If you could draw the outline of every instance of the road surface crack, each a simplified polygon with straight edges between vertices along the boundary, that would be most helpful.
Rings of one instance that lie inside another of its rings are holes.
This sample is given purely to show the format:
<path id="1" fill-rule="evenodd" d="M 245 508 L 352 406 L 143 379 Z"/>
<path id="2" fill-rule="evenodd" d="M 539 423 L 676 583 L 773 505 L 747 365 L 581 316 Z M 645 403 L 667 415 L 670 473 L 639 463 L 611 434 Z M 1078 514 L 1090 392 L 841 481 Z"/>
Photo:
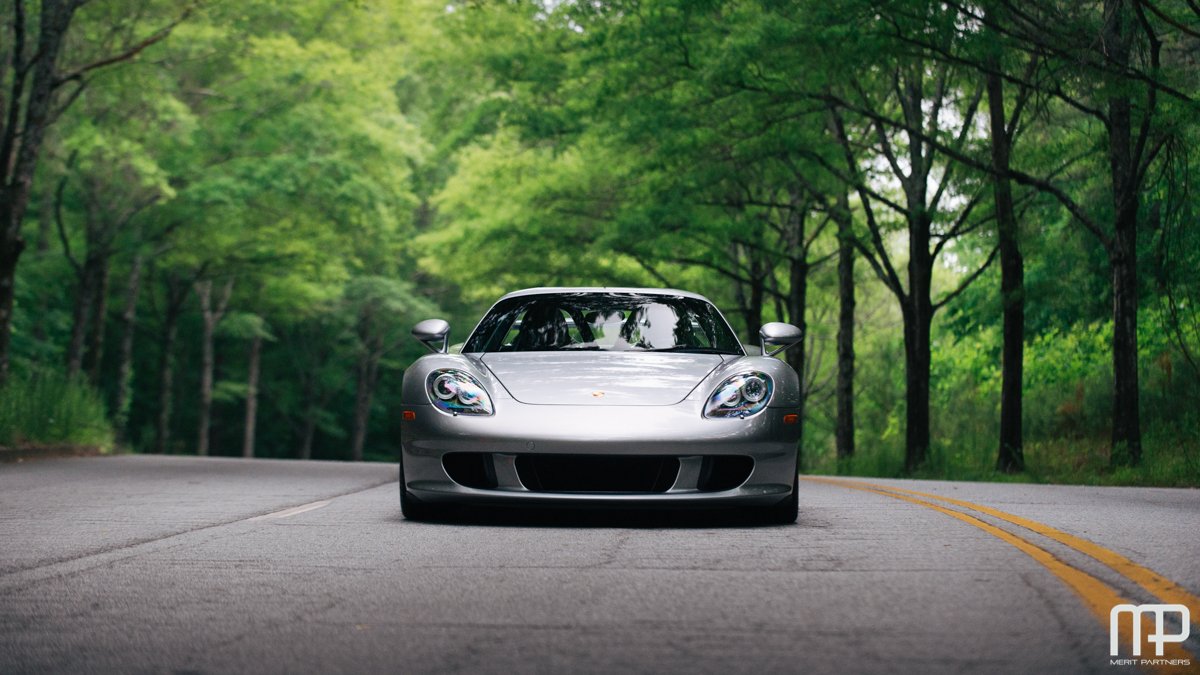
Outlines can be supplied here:
<path id="1" fill-rule="evenodd" d="M 165 543 L 173 539 L 202 533 L 237 524 L 255 522 L 266 524 L 271 521 L 262 517 L 313 503 L 312 498 L 308 497 L 303 501 L 280 509 L 278 505 L 246 515 L 214 523 L 205 524 L 159 536 L 145 538 L 75 555 L 61 557 L 7 570 L 0 574 L 0 595 L 5 595 L 22 590 L 30 585 L 49 579 L 64 578 L 94 568 L 115 563 L 138 555 L 138 549 Z M 337 493 L 321 496 L 322 500 L 331 500 L 369 491 L 398 481 L 385 480 Z M 60 573 L 38 576 L 24 584 L 19 578 L 28 576 L 33 573 L 50 571 L 63 565 L 71 568 Z M 85 565 L 91 559 L 96 559 L 96 565 Z M 167 546 L 168 550 L 176 546 Z"/>

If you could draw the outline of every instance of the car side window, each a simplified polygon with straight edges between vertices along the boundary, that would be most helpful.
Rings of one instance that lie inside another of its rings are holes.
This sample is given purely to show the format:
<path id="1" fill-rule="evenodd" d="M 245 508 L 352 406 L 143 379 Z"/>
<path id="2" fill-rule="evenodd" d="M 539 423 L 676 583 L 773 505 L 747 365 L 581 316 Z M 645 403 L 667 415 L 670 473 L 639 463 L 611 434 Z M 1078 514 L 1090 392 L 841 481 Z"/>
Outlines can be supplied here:
<path id="1" fill-rule="evenodd" d="M 511 351 L 515 340 L 520 331 L 522 320 L 519 318 L 513 322 L 501 341 L 500 351 Z"/>
<path id="2" fill-rule="evenodd" d="M 704 328 L 697 319 L 694 314 L 689 313 L 688 319 L 688 323 L 691 329 L 691 333 L 694 343 L 698 346 L 706 348 L 710 348 L 714 346 L 711 333 Z"/>

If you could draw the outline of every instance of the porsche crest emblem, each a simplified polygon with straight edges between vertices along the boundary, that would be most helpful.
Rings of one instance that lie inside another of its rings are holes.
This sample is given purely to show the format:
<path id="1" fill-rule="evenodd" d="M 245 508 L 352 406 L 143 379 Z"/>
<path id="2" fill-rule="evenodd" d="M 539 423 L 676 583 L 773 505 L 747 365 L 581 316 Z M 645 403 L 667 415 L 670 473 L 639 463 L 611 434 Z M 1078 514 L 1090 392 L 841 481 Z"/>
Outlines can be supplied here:
<path id="1" fill-rule="evenodd" d="M 605 392 L 601 391 L 593 391 L 591 394 L 592 397 L 597 398 L 602 398 L 605 396 Z"/>

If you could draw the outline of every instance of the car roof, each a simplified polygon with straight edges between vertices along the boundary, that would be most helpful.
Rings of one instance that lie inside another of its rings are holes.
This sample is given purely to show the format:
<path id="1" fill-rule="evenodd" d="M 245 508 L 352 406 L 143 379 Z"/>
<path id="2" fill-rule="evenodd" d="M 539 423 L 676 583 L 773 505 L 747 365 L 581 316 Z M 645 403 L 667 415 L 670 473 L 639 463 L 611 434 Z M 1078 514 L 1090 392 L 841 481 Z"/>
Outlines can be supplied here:
<path id="1" fill-rule="evenodd" d="M 558 293 L 621 293 L 680 296 L 702 300 L 711 303 L 708 299 L 701 295 L 692 292 L 675 289 L 654 288 L 618 287 L 534 287 L 511 292 L 503 296 L 500 300 L 516 297 Z"/>

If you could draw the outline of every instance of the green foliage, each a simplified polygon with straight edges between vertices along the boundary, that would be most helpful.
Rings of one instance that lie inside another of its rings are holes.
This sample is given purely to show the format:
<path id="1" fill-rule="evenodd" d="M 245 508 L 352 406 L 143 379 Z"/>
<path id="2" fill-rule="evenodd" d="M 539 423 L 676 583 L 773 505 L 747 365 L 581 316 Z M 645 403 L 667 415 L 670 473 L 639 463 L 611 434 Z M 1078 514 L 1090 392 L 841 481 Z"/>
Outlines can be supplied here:
<path id="1" fill-rule="evenodd" d="M 1025 480 L 1196 485 L 1200 363 L 1200 229 L 1194 228 L 1198 83 L 1179 55 L 1187 45 L 1161 16 L 1147 16 L 1165 39 L 1167 57 L 1152 73 L 1184 94 L 1159 93 L 1150 143 L 1162 149 L 1147 165 L 1141 198 L 1139 363 L 1147 453 L 1141 468 L 1110 471 L 1113 280 L 1103 239 L 1080 225 L 1079 214 L 1106 226 L 1114 216 L 1106 128 L 1090 111 L 1146 85 L 1090 60 L 1042 55 L 1030 70 L 1028 45 L 959 11 L 1003 12 L 1008 3 L 968 5 L 874 0 L 519 2 L 251 0 L 203 4 L 169 36 L 130 61 L 92 72 L 78 99 L 49 130 L 22 233 L 30 244 L 19 269 L 12 350 L 17 373 L 61 371 L 83 286 L 104 299 L 102 358 L 91 374 L 99 394 L 78 383 L 20 375 L 2 399 L 27 439 L 53 443 L 66 432 L 28 426 L 41 407 L 74 401 L 73 425 L 105 443 L 102 400 L 133 447 L 152 448 L 162 364 L 173 364 L 171 451 L 191 452 L 199 397 L 202 320 L 192 284 L 233 282 L 229 305 L 216 330 L 212 435 L 215 454 L 239 453 L 253 345 L 260 344 L 258 456 L 347 459 L 360 374 L 376 372 L 365 457 L 391 461 L 396 453 L 398 382 L 422 348 L 407 335 L 413 321 L 440 315 L 451 321 L 455 343 L 499 294 L 532 285 L 669 285 L 708 294 L 749 341 L 763 320 L 807 322 L 804 462 L 807 470 L 898 476 L 903 470 L 906 411 L 902 309 L 862 252 L 887 253 L 902 289 L 910 289 L 910 222 L 926 216 L 939 257 L 929 281 L 934 299 L 947 296 L 988 260 L 997 238 L 989 173 L 990 131 L 978 62 L 993 55 L 1007 76 L 1005 112 L 1011 116 L 1023 77 L 1032 93 L 1013 137 L 1012 167 L 1045 179 L 1081 207 L 1071 214 L 1058 197 L 1019 180 L 1014 189 L 1025 265 Z M 994 472 L 1001 378 L 1000 278 L 993 265 L 935 316 L 930 384 L 933 441 L 925 476 L 1010 480 Z M 845 216 L 856 239 L 856 457 L 838 462 L 833 444 L 838 295 L 836 218 Z M 63 63 L 90 63 L 121 36 L 146 34 L 178 15 L 172 3 L 109 1 L 82 7 Z M 1032 3 L 1022 9 L 1060 31 L 1096 35 L 1099 3 Z M 942 145 L 959 143 L 960 157 L 915 156 L 916 136 L 894 126 L 936 104 L 940 115 L 921 126 Z M 925 190 L 943 197 L 909 209 L 903 176 L 924 160 L 936 164 Z M 133 360 L 120 363 L 133 261 L 143 261 L 133 316 Z M 905 109 L 901 75 L 925 89 L 921 110 Z M 848 160 L 834 132 L 836 110 L 858 156 Z M 178 319 L 178 341 L 164 354 L 167 317 Z M 83 279 L 88 259 L 103 260 L 104 278 Z M 1160 11 L 1183 16 L 1183 5 L 1162 3 Z"/>
<path id="2" fill-rule="evenodd" d="M 1143 414 L 1146 434 L 1147 455 L 1141 467 L 1113 469 L 1109 466 L 1108 424 L 1111 417 L 1111 324 L 1085 323 L 1036 337 L 1025 346 L 1026 371 L 1024 405 L 1026 472 L 1023 476 L 1011 477 L 995 470 L 996 433 L 999 423 L 999 335 L 991 327 L 960 338 L 944 330 L 935 342 L 933 404 L 936 443 L 922 477 L 945 479 L 1022 481 L 1116 485 L 1196 485 L 1200 480 L 1200 415 L 1195 414 L 1200 400 L 1200 381 L 1155 322 L 1143 322 L 1140 336 Z M 861 373 L 859 380 L 859 439 L 870 439 L 850 461 L 837 463 L 827 431 L 810 434 L 819 445 L 812 466 L 814 471 L 866 476 L 902 476 L 902 380 L 880 380 L 876 373 Z M 864 360 L 886 361 L 888 357 L 874 350 L 859 354 Z M 886 344 L 867 348 L 887 351 Z"/>
<path id="3" fill-rule="evenodd" d="M 248 312 L 234 311 L 224 318 L 219 328 L 220 335 L 236 339 L 247 340 L 257 337 L 269 341 L 273 341 L 277 339 L 272 333 L 266 321 L 262 316 Z"/>
<path id="4" fill-rule="evenodd" d="M 84 382 L 68 379 L 57 373 L 47 372 L 28 373 L 14 375 L 0 390 L 0 446 L 35 446 L 63 444 L 99 447 L 106 450 L 113 446 L 113 432 L 107 418 L 104 404 L 98 392 Z"/>

